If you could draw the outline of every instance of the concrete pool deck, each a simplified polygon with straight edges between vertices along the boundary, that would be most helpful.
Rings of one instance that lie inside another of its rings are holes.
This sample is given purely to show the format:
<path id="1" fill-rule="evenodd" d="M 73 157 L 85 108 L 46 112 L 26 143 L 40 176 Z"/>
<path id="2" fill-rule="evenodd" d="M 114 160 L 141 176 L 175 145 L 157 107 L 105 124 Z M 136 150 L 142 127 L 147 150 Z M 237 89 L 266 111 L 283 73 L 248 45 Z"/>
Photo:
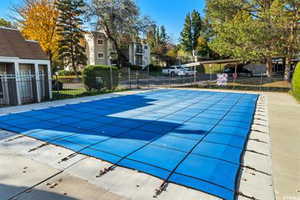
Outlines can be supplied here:
<path id="1" fill-rule="evenodd" d="M 273 173 L 274 187 L 277 200 L 300 200 L 300 123 L 300 104 L 290 95 L 283 93 L 265 93 L 268 98 L 270 134 L 272 141 L 272 151 Z"/>
<path id="2" fill-rule="evenodd" d="M 26 137 L 21 137 L 5 131 L 1 131 L 0 136 L 0 195 L 6 199 L 41 199 L 45 200 L 49 199 L 102 199 L 153 199 L 153 195 L 155 191 L 161 184 L 162 180 L 143 173 L 119 167 L 101 178 L 97 177 L 99 171 L 109 165 L 108 163 L 82 155 L 78 155 L 62 163 L 61 160 L 71 154 L 71 151 L 63 148 L 52 145 L 47 145 L 30 152 L 28 151 L 45 143 Z M 268 133 L 268 121 L 265 96 L 261 96 L 257 109 L 255 120 L 245 154 L 243 163 L 245 167 L 242 168 L 239 185 L 239 194 L 238 199 L 274 199 L 272 176 L 270 146 L 270 139 Z M 173 184 L 170 184 L 165 192 L 164 192 L 156 199 L 219 199 L 201 192 Z M 17 112 L 30 109 L 61 105 L 68 103 L 77 103 L 83 101 L 88 101 L 101 98 L 109 98 L 113 96 L 129 94 L 142 91 L 132 91 L 93 97 L 76 99 L 17 107 L 7 108 L 4 112 Z"/>

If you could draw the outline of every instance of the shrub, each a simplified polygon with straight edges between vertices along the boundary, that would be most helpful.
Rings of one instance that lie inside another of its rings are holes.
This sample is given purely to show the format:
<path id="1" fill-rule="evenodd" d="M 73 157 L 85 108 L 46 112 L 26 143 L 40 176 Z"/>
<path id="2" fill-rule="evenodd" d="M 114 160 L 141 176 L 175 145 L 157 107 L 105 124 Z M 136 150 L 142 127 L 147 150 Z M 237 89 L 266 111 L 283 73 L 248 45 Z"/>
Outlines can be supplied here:
<path id="1" fill-rule="evenodd" d="M 61 70 L 60 70 L 56 72 L 59 74 L 57 75 L 62 76 L 73 76 L 77 74 L 73 71 Z M 78 75 L 82 74 L 80 73 L 82 72 L 78 72 Z"/>
<path id="2" fill-rule="evenodd" d="M 79 76 L 72 75 L 70 76 L 54 76 L 54 79 L 56 79 L 64 83 L 81 83 L 82 81 L 82 80 L 81 76 L 77 77 Z"/>
<path id="3" fill-rule="evenodd" d="M 292 89 L 293 95 L 297 98 L 295 99 L 300 100 L 300 63 L 297 64 L 299 65 L 297 65 L 293 75 L 292 84 Z"/>
<path id="4" fill-rule="evenodd" d="M 118 69 L 117 67 L 101 65 L 88 65 L 83 71 L 83 75 L 82 75 L 84 86 L 85 84 L 86 89 L 90 91 L 90 90 L 94 89 L 98 90 L 105 89 L 115 89 L 118 85 L 119 80 L 118 73 Z M 112 77 L 113 81 L 111 86 L 110 73 L 110 67 L 112 70 Z"/>

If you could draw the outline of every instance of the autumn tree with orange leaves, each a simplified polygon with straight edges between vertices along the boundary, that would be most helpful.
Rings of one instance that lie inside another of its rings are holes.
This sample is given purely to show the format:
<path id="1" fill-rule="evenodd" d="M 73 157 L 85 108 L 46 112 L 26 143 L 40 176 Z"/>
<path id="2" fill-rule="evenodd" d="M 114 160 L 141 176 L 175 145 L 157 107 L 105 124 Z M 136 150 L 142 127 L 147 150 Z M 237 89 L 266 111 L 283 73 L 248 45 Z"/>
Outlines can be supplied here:
<path id="1" fill-rule="evenodd" d="M 58 47 L 58 39 L 59 39 L 56 28 L 56 24 L 58 15 L 58 11 L 55 8 L 54 4 L 55 0 L 23 0 L 23 5 L 14 7 L 13 10 L 17 15 L 15 19 L 24 37 L 29 40 L 35 40 L 39 42 L 42 48 L 47 54 L 52 64 L 57 53 Z"/>

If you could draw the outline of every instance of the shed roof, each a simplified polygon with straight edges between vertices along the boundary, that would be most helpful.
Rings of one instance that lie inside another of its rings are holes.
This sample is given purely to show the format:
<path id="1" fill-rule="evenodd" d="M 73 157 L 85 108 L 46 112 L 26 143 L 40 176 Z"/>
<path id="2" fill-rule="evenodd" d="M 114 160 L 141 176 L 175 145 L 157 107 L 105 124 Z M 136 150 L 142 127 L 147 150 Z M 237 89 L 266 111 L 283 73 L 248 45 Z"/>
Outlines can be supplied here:
<path id="1" fill-rule="evenodd" d="M 44 60 L 49 60 L 48 57 L 44 51 L 43 51 L 38 42 L 34 41 L 25 40 L 20 31 L 15 29 L 0 27 L 0 56 L 9 57 L 17 57 L 23 59 Z"/>

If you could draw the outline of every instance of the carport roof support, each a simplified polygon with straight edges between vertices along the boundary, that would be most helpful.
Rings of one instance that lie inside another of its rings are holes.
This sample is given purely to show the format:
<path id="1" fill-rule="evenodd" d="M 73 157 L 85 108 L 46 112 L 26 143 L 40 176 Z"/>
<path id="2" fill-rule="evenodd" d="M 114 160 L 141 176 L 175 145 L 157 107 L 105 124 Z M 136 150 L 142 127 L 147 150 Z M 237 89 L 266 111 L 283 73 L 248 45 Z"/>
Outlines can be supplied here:
<path id="1" fill-rule="evenodd" d="M 235 63 L 239 63 L 242 61 L 238 59 L 225 59 L 223 60 L 213 60 L 203 61 L 192 63 L 186 64 L 183 66 L 189 67 L 202 65 L 200 64 L 226 64 Z"/>

